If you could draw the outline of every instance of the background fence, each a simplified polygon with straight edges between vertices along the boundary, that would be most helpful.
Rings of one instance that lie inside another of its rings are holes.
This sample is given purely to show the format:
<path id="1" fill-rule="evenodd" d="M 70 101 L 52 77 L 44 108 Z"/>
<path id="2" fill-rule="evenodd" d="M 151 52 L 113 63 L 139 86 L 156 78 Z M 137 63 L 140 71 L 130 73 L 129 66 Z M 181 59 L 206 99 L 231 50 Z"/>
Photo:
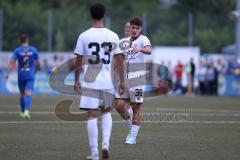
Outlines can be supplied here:
<path id="1" fill-rule="evenodd" d="M 127 11 L 121 12 L 116 11 L 108 12 L 105 21 L 105 26 L 116 32 L 120 38 L 123 37 L 123 25 L 135 15 L 141 16 L 144 22 L 143 33 L 149 37 L 153 45 L 170 46 L 200 46 L 202 52 L 213 53 L 221 52 L 222 48 L 227 45 L 234 43 L 234 21 L 231 21 L 228 15 L 203 13 L 181 12 L 168 9 L 162 9 L 155 13 L 143 12 L 136 14 L 131 13 Z M 90 27 L 88 11 L 84 9 L 74 10 L 41 10 L 33 7 L 34 8 L 29 8 L 23 11 L 19 9 L 15 8 L 14 13 L 9 10 L 0 10 L 0 29 L 2 29 L 0 36 L 0 40 L 2 44 L 0 49 L 6 51 L 12 50 L 19 44 L 18 41 L 19 34 L 26 33 L 30 36 L 32 44 L 34 44 L 40 51 L 71 51 L 74 49 L 77 38 L 80 33 Z"/>

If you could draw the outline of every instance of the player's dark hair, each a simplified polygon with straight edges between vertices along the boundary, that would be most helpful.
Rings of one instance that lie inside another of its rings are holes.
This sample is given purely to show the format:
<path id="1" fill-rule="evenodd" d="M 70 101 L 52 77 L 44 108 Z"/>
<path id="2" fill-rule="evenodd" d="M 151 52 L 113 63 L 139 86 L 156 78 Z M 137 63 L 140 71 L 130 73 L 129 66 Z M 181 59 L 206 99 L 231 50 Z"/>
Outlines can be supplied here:
<path id="1" fill-rule="evenodd" d="M 29 37 L 25 34 L 21 34 L 19 39 L 20 41 L 20 43 L 24 43 L 28 41 L 29 39 Z"/>
<path id="2" fill-rule="evenodd" d="M 142 26 L 142 21 L 140 17 L 134 17 L 132 20 L 131 18 L 130 25 L 132 25 Z"/>
<path id="3" fill-rule="evenodd" d="M 105 9 L 104 5 L 100 4 L 95 4 L 91 6 L 90 11 L 91 17 L 96 20 L 99 20 L 103 18 L 105 14 Z"/>

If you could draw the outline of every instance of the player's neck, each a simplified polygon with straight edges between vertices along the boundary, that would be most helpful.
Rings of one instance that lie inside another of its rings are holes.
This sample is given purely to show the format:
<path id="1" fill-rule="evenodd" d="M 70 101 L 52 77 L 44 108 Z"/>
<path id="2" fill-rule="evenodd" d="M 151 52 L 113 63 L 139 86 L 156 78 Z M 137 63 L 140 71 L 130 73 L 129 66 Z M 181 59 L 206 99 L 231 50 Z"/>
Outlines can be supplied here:
<path id="1" fill-rule="evenodd" d="M 133 41 L 137 39 L 140 35 L 140 34 L 135 37 L 131 36 L 130 39 L 130 41 Z"/>
<path id="2" fill-rule="evenodd" d="M 95 28 L 104 28 L 103 21 L 104 20 L 98 20 L 100 21 L 93 20 L 92 23 L 92 27 Z"/>
<path id="3" fill-rule="evenodd" d="M 22 43 L 23 48 L 24 47 L 28 47 L 30 45 L 27 43 Z"/>

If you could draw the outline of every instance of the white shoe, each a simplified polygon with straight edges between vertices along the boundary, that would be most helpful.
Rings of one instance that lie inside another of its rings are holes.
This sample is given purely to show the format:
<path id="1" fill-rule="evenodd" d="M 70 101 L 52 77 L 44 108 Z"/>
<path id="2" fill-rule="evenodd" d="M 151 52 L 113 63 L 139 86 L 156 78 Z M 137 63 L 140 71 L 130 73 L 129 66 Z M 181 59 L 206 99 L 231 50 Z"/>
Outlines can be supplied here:
<path id="1" fill-rule="evenodd" d="M 92 155 L 91 155 L 87 157 L 86 156 L 86 160 L 99 160 L 99 154 L 94 154 Z"/>
<path id="2" fill-rule="evenodd" d="M 125 144 L 136 144 L 136 138 L 135 138 L 129 134 L 126 139 Z"/>
<path id="3" fill-rule="evenodd" d="M 132 135 L 128 134 L 125 140 L 126 142 L 130 137 Z"/>
<path id="4" fill-rule="evenodd" d="M 25 118 L 31 119 L 31 118 L 30 114 L 28 110 L 25 110 L 24 113 Z"/>

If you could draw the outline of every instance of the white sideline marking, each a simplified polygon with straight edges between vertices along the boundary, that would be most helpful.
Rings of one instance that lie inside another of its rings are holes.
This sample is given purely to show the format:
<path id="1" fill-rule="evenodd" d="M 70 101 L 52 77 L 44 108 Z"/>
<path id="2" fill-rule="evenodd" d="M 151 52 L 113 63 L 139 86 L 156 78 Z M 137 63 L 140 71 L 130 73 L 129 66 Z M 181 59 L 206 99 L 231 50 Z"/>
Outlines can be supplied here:
<path id="1" fill-rule="evenodd" d="M 232 112 L 214 112 L 202 113 L 198 113 L 194 111 L 191 111 L 191 115 L 194 116 L 214 116 L 212 117 L 217 116 L 231 116 L 236 117 L 234 116 L 238 117 L 239 116 L 240 118 L 240 113 Z M 146 112 L 146 111 L 141 114 L 158 114 L 162 113 L 169 114 L 174 114 L 189 115 L 190 113 L 189 111 L 185 110 L 185 112 L 179 112 L 175 111 L 175 113 L 172 109 L 172 111 L 168 111 L 164 110 L 166 111 L 150 112 Z M 55 115 L 55 112 L 50 112 L 42 111 L 44 112 L 36 111 L 35 112 L 31 112 L 31 114 L 36 115 Z M 4 114 L 11 115 L 17 115 L 20 113 L 18 112 L 11 111 L 3 112 L 5 111 L 0 111 L 0 115 L 6 115 Z M 78 114 L 83 113 L 85 112 L 71 112 L 74 114 Z M 116 112 L 112 112 L 112 115 L 118 115 L 118 113 Z"/>
<path id="2" fill-rule="evenodd" d="M 42 111 L 44 112 L 37 111 L 35 112 L 29 112 L 32 114 L 38 114 L 42 115 L 40 114 L 45 115 L 49 115 L 54 114 L 54 112 L 50 112 Z M 19 114 L 19 112 L 15 111 L 16 112 L 12 111 L 8 111 L 4 112 L 5 111 L 0 111 L 0 114 L 7 114 L 12 115 Z"/>
<path id="3" fill-rule="evenodd" d="M 178 108 L 158 107 L 157 106 L 153 108 L 149 108 L 148 106 L 144 106 L 143 105 L 142 110 L 146 112 L 148 111 L 161 112 L 165 111 L 180 112 L 189 112 L 191 110 L 193 112 L 202 112 L 219 113 L 239 113 L 240 115 L 240 108 L 238 109 L 207 109 L 191 108 L 191 106 L 182 106 L 182 108 Z M 38 111 L 35 112 L 43 113 L 47 111 L 48 109 L 52 111 L 54 110 L 54 109 L 53 105 L 49 106 L 44 106 L 45 111 L 42 111 L 44 112 Z M 13 105 L 4 104 L 0 104 L 0 108 L 3 108 L 3 106 L 7 108 L 13 107 Z M 41 105 L 33 105 L 32 109 L 33 108 L 43 108 L 43 106 Z M 70 108 L 74 108 L 79 106 L 73 106 Z M 1 111 L 0 110 L 0 114 L 6 112 Z"/>
<path id="4" fill-rule="evenodd" d="M 165 124 L 240 124 L 240 121 L 143 121 L 142 123 Z M 85 121 L 68 121 L 70 122 L 64 121 L 0 121 L 0 124 L 80 124 L 84 124 L 87 122 Z M 113 123 L 118 124 L 124 124 L 124 122 L 122 121 L 113 121 Z M 97 122 L 100 123 L 102 122 Z"/>
<path id="5" fill-rule="evenodd" d="M 185 111 L 186 113 L 186 111 L 199 112 L 204 112 L 217 113 L 215 112 L 220 113 L 240 113 L 240 109 L 231 109 L 233 110 L 229 109 L 197 109 L 189 107 L 190 108 L 156 108 L 158 107 L 154 108 L 149 108 L 145 107 L 145 109 L 143 106 L 143 111 L 145 111 L 146 109 L 146 111 L 150 110 L 162 112 L 160 111 L 166 111 L 181 112 Z"/>

